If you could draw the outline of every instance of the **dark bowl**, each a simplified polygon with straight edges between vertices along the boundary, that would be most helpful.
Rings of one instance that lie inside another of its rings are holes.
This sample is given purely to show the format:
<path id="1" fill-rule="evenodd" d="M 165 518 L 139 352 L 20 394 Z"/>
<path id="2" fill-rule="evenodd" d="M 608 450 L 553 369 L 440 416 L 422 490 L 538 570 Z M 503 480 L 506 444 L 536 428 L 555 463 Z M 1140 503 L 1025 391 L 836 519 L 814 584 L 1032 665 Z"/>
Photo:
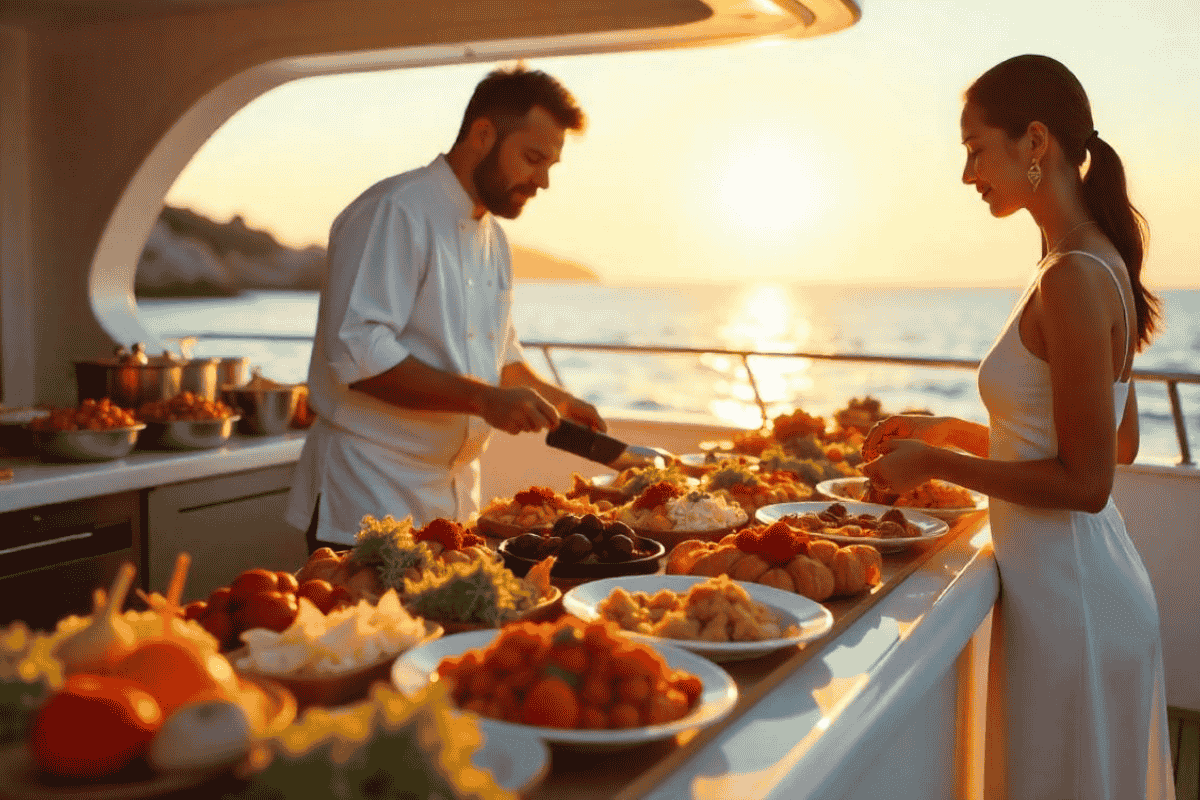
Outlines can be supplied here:
<path id="1" fill-rule="evenodd" d="M 654 574 L 661 567 L 660 560 L 665 554 L 666 550 L 663 544 L 655 540 L 641 538 L 642 547 L 650 553 L 628 561 L 614 562 L 601 561 L 591 562 L 569 562 L 557 561 L 551 571 L 550 575 L 552 580 L 557 579 L 573 581 L 582 581 L 629 575 Z M 498 548 L 506 567 L 519 577 L 524 576 L 532 566 L 542 559 L 517 555 L 508 551 L 509 540 L 500 542 Z"/>

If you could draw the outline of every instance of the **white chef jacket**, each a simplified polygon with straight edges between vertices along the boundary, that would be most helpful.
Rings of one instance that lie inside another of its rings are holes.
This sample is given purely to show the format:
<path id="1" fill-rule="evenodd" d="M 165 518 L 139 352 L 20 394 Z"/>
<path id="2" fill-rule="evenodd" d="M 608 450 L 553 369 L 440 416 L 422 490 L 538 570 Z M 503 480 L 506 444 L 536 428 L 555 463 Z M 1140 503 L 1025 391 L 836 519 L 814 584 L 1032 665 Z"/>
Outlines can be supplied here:
<path id="1" fill-rule="evenodd" d="M 350 204 L 331 226 L 327 282 L 321 298 L 308 378 L 310 402 L 317 416 L 301 454 L 288 503 L 287 522 L 306 530 L 319 494 L 318 540 L 353 545 L 363 515 L 411 517 L 420 527 L 437 517 L 463 520 L 479 508 L 479 458 L 492 427 L 473 415 L 403 409 L 348 387 L 350 383 L 383 373 L 410 355 L 435 368 L 497 384 L 504 365 L 524 359 L 511 318 L 512 276 L 510 247 L 493 215 L 472 219 L 473 203 L 442 155 L 428 165 L 378 182 Z"/>

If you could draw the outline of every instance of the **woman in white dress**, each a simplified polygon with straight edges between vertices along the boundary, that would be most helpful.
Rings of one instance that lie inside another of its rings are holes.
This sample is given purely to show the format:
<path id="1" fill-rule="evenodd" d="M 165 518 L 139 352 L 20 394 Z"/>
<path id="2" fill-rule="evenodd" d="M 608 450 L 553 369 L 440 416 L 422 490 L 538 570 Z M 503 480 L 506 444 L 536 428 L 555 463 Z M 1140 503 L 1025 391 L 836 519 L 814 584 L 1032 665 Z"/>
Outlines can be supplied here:
<path id="1" fill-rule="evenodd" d="M 1007 60 L 982 75 L 967 91 L 960 124 L 967 157 L 962 181 L 977 188 L 995 218 L 1027 210 L 1040 230 L 1043 255 L 1025 292 L 979 369 L 977 382 L 990 419 L 988 427 L 960 419 L 901 415 L 877 423 L 864 444 L 865 472 L 880 491 L 901 492 L 936 477 L 989 495 L 991 532 L 1003 587 L 993 632 L 989 693 L 986 780 L 989 797 L 1017 800 L 1115 800 L 1174 798 L 1157 606 L 1149 578 L 1110 496 L 1117 463 L 1132 463 L 1138 449 L 1137 403 L 1130 375 L 1134 353 L 1149 343 L 1158 322 L 1158 301 L 1140 282 L 1146 232 L 1144 220 L 1129 202 L 1121 159 L 1095 131 L 1088 98 L 1075 76 L 1054 58 L 1026 55 Z"/>

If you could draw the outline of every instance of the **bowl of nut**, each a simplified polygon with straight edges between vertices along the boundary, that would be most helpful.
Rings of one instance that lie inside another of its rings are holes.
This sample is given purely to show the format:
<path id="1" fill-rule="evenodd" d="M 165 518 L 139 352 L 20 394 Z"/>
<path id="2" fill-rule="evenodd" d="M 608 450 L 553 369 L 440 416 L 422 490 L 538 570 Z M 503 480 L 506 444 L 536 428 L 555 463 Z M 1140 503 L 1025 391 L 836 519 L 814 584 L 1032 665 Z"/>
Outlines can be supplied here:
<path id="1" fill-rule="evenodd" d="M 559 519 L 549 531 L 529 532 L 502 541 L 497 548 L 507 567 L 518 576 L 524 575 L 533 564 L 550 555 L 557 556 L 550 574 L 552 582 L 561 585 L 623 575 L 652 574 L 659 571 L 666 550 L 663 543 L 637 535 L 627 524 L 619 522 L 605 522 L 592 513 L 581 516 L 570 514 Z"/>
<path id="2" fill-rule="evenodd" d="M 148 448 L 176 450 L 196 450 L 217 448 L 226 443 L 232 435 L 234 425 L 240 417 L 230 407 L 220 400 L 208 400 L 187 390 L 167 400 L 151 402 L 141 405 L 136 416 L 147 425 L 141 443 Z"/>

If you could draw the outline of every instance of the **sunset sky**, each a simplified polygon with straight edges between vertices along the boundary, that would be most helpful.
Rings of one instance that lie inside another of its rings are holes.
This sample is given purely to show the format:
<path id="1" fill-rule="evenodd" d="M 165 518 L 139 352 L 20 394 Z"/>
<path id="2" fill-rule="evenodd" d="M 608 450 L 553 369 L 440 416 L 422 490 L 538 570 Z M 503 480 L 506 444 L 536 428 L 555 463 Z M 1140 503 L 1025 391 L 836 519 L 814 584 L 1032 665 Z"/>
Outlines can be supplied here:
<path id="1" fill-rule="evenodd" d="M 1132 198 L 1150 221 L 1152 236 L 1145 276 L 1151 287 L 1200 286 L 1200 198 L 1200 1 L 1119 3 L 1115 0 L 931 0 L 859 0 L 863 19 L 845 32 L 811 40 L 660 52 L 538 59 L 529 65 L 555 75 L 575 94 L 590 118 L 585 135 L 567 140 L 562 162 L 551 171 L 551 190 L 532 200 L 519 220 L 504 223 L 512 241 L 585 264 L 613 284 L 746 281 L 998 285 L 1022 285 L 1038 256 L 1038 233 L 1027 214 L 995 221 L 973 188 L 960 183 L 964 156 L 958 124 L 962 92 L 979 73 L 1009 56 L 1032 51 L 1057 57 L 1076 73 L 1091 97 L 1097 129 L 1126 162 Z M 236 213 L 293 245 L 324 244 L 332 219 L 357 194 L 379 179 L 426 163 L 451 145 L 471 91 L 492 65 L 472 64 L 311 78 L 278 87 L 242 110 L 214 135 L 179 178 L 166 199 L 223 221 Z"/>

